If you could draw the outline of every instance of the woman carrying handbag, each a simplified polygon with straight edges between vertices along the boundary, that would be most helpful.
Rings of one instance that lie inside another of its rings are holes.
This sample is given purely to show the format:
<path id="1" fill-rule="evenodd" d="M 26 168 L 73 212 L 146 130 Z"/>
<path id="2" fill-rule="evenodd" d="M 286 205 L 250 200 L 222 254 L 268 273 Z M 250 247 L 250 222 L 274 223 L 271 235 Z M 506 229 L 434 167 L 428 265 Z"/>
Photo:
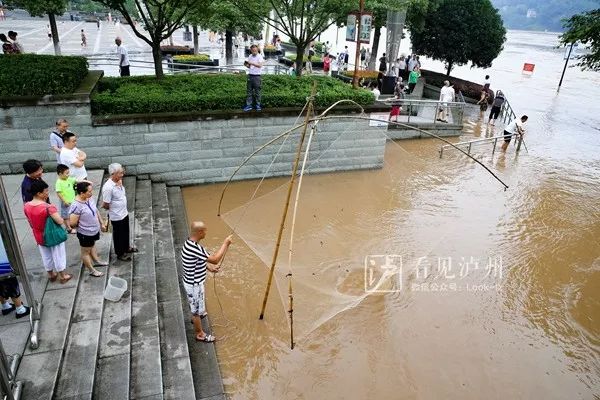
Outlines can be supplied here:
<path id="1" fill-rule="evenodd" d="M 49 195 L 48 185 L 42 179 L 32 182 L 30 192 L 34 199 L 24 204 L 24 212 L 32 229 L 34 237 L 41 255 L 44 267 L 47 271 L 49 280 L 53 282 L 59 279 L 60 283 L 67 283 L 73 276 L 65 272 L 66 266 L 66 261 L 65 242 L 67 238 L 67 234 L 63 227 L 64 221 L 57 209 L 54 205 L 46 203 Z"/>
<path id="2" fill-rule="evenodd" d="M 104 267 L 108 265 L 107 263 L 100 261 L 95 246 L 95 242 L 100 239 L 100 231 L 106 232 L 108 227 L 104 222 L 97 209 L 96 202 L 93 198 L 93 190 L 91 182 L 87 181 L 80 181 L 74 185 L 76 196 L 69 210 L 70 216 L 70 227 L 77 227 L 77 236 L 79 240 L 81 251 L 81 260 L 83 264 L 88 270 L 90 275 L 94 277 L 102 277 L 104 274 L 96 269 L 96 267 Z"/>

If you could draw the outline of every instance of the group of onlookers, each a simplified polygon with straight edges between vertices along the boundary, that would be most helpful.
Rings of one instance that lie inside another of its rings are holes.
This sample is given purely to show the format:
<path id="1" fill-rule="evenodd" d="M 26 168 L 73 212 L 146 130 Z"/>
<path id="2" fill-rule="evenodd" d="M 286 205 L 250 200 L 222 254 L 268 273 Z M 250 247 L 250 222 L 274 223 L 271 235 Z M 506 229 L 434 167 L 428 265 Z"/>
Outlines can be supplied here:
<path id="1" fill-rule="evenodd" d="M 57 161 L 57 177 L 54 189 L 58 197 L 59 205 L 50 204 L 50 187 L 43 179 L 43 167 L 40 161 L 32 159 L 23 162 L 25 175 L 21 184 L 21 193 L 24 206 L 24 213 L 33 233 L 33 237 L 40 253 L 42 262 L 50 282 L 58 281 L 63 284 L 69 281 L 74 275 L 67 273 L 67 260 L 65 243 L 70 233 L 76 235 L 79 243 L 81 265 L 86 268 L 91 277 L 100 277 L 105 274 L 97 269 L 109 265 L 99 257 L 96 247 L 101 232 L 107 232 L 111 223 L 114 249 L 118 260 L 125 261 L 131 260 L 129 253 L 137 252 L 136 248 L 130 245 L 130 236 L 126 194 L 123 184 L 124 169 L 119 163 L 113 163 L 108 166 L 109 177 L 102 187 L 102 208 L 109 212 L 106 221 L 99 211 L 93 190 L 95 186 L 89 179 L 84 165 L 87 155 L 76 147 L 77 136 L 68 130 L 68 122 L 64 119 L 59 119 L 50 135 L 50 149 L 56 153 Z M 15 277 L 0 280 L 0 300 L 3 316 L 15 310 L 17 318 L 28 315 L 30 311 L 20 300 L 19 283 Z M 12 304 L 6 300 L 12 298 Z"/>

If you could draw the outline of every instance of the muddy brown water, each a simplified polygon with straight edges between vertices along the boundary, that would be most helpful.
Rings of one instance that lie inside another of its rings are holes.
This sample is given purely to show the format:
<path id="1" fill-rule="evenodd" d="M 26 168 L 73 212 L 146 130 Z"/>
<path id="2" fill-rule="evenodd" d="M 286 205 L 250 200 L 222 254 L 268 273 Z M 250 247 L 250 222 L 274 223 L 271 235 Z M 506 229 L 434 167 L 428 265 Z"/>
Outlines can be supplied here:
<path id="1" fill-rule="evenodd" d="M 215 215 L 223 184 L 184 188 L 184 198 L 189 220 L 201 219 L 209 225 L 206 247 L 215 250 L 232 228 L 236 229 L 235 241 L 216 280 L 210 276 L 206 283 L 209 308 L 218 338 L 217 353 L 227 393 L 234 399 L 538 399 L 600 399 L 600 144 L 599 119 L 600 78 L 597 73 L 569 69 L 559 96 L 555 90 L 562 67 L 562 51 L 553 49 L 553 34 L 510 32 L 505 51 L 494 64 L 491 87 L 504 89 L 516 111 L 530 115 L 526 140 L 528 150 L 516 155 L 513 145 L 505 155 L 484 146 L 474 150 L 477 157 L 510 186 L 506 191 L 480 166 L 451 151 L 438 158 L 439 141 L 429 139 L 388 142 L 383 170 L 305 176 L 299 204 L 293 254 L 296 348 L 290 351 L 287 315 L 288 224 L 264 321 L 258 321 L 273 244 L 282 211 L 286 178 L 266 179 L 255 201 L 248 203 L 258 181 L 236 182 L 226 192 L 223 217 Z M 386 253 L 403 268 L 377 288 L 391 293 L 366 293 L 370 280 L 377 282 Z M 474 111 L 468 118 L 462 139 L 490 135 Z M 534 77 L 524 78 L 519 73 L 523 61 L 536 62 Z M 464 79 L 483 72 L 466 68 L 455 71 Z"/>

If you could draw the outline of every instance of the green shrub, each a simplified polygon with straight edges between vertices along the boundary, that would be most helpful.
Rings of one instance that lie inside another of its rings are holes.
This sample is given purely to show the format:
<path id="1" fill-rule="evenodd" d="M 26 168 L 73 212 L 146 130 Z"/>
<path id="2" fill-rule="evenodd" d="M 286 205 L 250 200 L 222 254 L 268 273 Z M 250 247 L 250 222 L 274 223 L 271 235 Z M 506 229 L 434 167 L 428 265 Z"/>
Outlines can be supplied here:
<path id="1" fill-rule="evenodd" d="M 61 94 L 72 93 L 81 83 L 88 73 L 88 67 L 86 58 L 77 56 L 61 56 L 25 54 L 17 55 L 0 55 L 0 95 L 7 96 L 34 96 L 50 94 Z"/>
<path id="2" fill-rule="evenodd" d="M 212 60 L 208 54 L 199 54 L 193 55 L 177 55 L 173 56 L 173 60 L 177 62 L 185 63 L 192 62 L 212 62 Z"/>
<path id="3" fill-rule="evenodd" d="M 203 110 L 222 110 L 241 109 L 246 102 L 246 75 L 215 74 L 170 75 L 159 81 L 150 76 L 138 76 L 123 78 L 104 78 L 100 81 L 99 90 L 92 98 L 92 113 L 96 115 L 202 111 Z M 360 89 L 354 90 L 351 86 L 333 78 L 312 76 L 298 78 L 286 75 L 264 75 L 262 81 L 262 104 L 264 108 L 303 107 L 311 89 L 312 82 L 316 80 L 318 84 L 317 106 L 327 106 L 340 99 L 351 99 L 363 105 L 372 104 L 375 99 L 370 91 Z"/>

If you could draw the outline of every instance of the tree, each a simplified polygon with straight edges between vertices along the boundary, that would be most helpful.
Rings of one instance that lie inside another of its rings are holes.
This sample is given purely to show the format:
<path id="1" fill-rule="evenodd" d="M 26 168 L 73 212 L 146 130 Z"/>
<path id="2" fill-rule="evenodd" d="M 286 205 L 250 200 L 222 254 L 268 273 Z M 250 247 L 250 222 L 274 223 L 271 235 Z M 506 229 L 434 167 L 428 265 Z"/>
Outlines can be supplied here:
<path id="1" fill-rule="evenodd" d="M 494 8 L 489 0 L 430 0 L 430 5 L 425 15 L 421 26 L 416 22 L 417 16 L 413 14 L 409 22 L 413 52 L 438 60 L 445 61 L 448 76 L 455 65 L 463 65 L 471 62 L 472 67 L 488 68 L 503 49 L 503 45 L 506 39 L 506 30 L 503 26 L 498 10 Z"/>
<path id="2" fill-rule="evenodd" d="M 268 14 L 263 16 L 257 4 L 260 0 L 225 0 L 230 4 L 234 5 L 245 15 L 257 18 L 275 29 L 284 33 L 296 47 L 296 70 L 297 76 L 301 75 L 304 54 L 311 42 L 331 25 L 345 20 L 348 13 L 353 9 L 358 8 L 358 1 L 338 0 L 265 0 L 268 8 L 273 10 L 273 18 Z"/>
<path id="3" fill-rule="evenodd" d="M 198 25 L 203 28 L 215 31 L 225 31 L 226 61 L 228 64 L 232 64 L 233 54 L 233 36 L 239 32 L 243 32 L 253 36 L 259 36 L 263 25 L 262 20 L 268 15 L 268 8 L 265 1 L 255 1 L 255 15 L 246 15 L 238 8 L 229 3 L 220 1 L 213 1 L 204 8 L 186 17 L 186 21 L 194 25 Z"/>
<path id="4" fill-rule="evenodd" d="M 60 47 L 59 38 L 56 22 L 56 16 L 61 15 L 66 11 L 67 5 L 67 0 L 10 0 L 8 4 L 25 9 L 31 16 L 42 16 L 47 14 L 49 18 L 49 22 L 55 51 L 55 55 L 61 55 L 61 51 Z"/>
<path id="5" fill-rule="evenodd" d="M 570 44 L 578 41 L 585 45 L 590 45 L 590 52 L 582 57 L 577 65 L 582 67 L 583 70 L 588 69 L 596 71 L 600 71 L 600 8 L 580 14 L 574 15 L 564 21 L 564 27 L 568 30 L 559 37 L 562 44 Z"/>
<path id="6" fill-rule="evenodd" d="M 139 25 L 134 20 L 133 14 L 129 8 L 126 0 L 95 0 L 100 4 L 120 12 L 127 21 L 136 35 L 150 45 L 152 49 L 155 72 L 157 79 L 161 79 L 164 75 L 162 67 L 162 53 L 160 47 L 161 42 L 171 36 L 175 30 L 181 27 L 186 14 L 194 9 L 194 7 L 202 7 L 206 2 L 193 0 L 135 0 L 135 8 L 146 33 L 145 35 Z"/>
<path id="7" fill-rule="evenodd" d="M 428 0 L 366 0 L 365 5 L 365 10 L 373 13 L 373 26 L 374 30 L 373 37 L 373 43 L 371 51 L 371 57 L 368 63 L 368 68 L 374 70 L 376 65 L 379 43 L 381 35 L 381 28 L 387 25 L 387 11 L 398 11 L 410 8 L 411 7 L 426 7 Z"/>

